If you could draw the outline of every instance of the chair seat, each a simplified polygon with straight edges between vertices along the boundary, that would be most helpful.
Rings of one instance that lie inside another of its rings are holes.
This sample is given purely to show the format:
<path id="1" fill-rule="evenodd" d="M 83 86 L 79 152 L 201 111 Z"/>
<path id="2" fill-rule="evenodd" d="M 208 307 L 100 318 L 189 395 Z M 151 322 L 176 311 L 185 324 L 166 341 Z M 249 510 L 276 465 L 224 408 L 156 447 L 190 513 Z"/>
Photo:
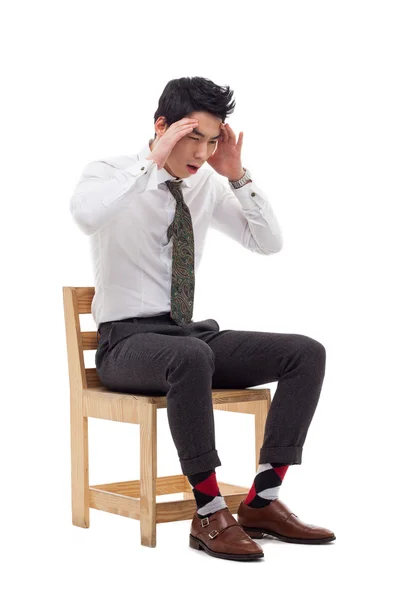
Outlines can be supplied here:
<path id="1" fill-rule="evenodd" d="M 99 418 L 128 423 L 140 423 L 140 408 L 149 405 L 154 405 L 156 410 L 167 407 L 167 396 L 151 396 L 129 393 L 114 392 L 103 386 L 90 387 L 82 390 L 83 409 L 83 416 Z M 261 388 L 262 389 L 212 389 L 212 396 L 213 407 L 217 409 L 246 413 L 246 403 L 248 403 L 248 412 L 254 414 L 254 406 L 253 402 L 258 400 L 262 403 L 268 398 L 269 390 Z"/>
<path id="2" fill-rule="evenodd" d="M 151 396 L 134 393 L 118 392 L 113 391 L 103 386 L 97 386 L 88 388 L 83 390 L 84 395 L 88 398 L 105 398 L 110 401 L 114 397 L 116 401 L 141 403 L 150 404 L 156 404 L 158 409 L 166 407 L 167 400 L 165 395 L 151 395 Z M 212 389 L 212 399 L 213 405 L 218 404 L 232 403 L 258 400 L 264 400 L 266 392 L 265 388 L 257 389 Z"/>

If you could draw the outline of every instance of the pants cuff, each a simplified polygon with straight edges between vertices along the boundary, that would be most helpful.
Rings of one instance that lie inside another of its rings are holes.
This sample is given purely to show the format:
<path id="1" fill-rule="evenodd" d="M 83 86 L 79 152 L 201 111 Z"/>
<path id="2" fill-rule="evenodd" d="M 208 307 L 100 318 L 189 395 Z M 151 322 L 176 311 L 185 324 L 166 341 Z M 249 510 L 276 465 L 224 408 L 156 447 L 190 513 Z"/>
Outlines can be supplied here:
<path id="1" fill-rule="evenodd" d="M 181 467 L 183 474 L 187 476 L 214 469 L 218 466 L 221 466 L 221 462 L 218 455 L 217 451 L 215 449 L 206 453 L 194 458 L 188 459 L 180 459 Z"/>
<path id="2" fill-rule="evenodd" d="M 303 448 L 299 446 L 290 446 L 288 447 L 279 447 L 261 448 L 259 458 L 259 463 L 266 464 L 264 463 L 279 462 L 287 465 L 298 464 L 302 464 L 302 456 Z"/>

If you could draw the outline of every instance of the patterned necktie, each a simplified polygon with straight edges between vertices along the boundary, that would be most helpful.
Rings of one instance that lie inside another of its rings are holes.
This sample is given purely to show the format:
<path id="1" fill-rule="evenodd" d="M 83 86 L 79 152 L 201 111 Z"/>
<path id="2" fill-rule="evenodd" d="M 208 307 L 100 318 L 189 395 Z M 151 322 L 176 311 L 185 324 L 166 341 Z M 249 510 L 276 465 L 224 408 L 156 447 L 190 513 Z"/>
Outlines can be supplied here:
<path id="1" fill-rule="evenodd" d="M 188 206 L 185 204 L 181 188 L 182 180 L 167 180 L 165 183 L 176 200 L 176 209 L 173 221 L 168 228 L 168 243 L 173 235 L 172 273 L 171 290 L 171 317 L 180 325 L 191 322 L 193 313 L 195 278 L 194 267 L 195 263 L 194 248 L 194 238 L 191 215 Z"/>

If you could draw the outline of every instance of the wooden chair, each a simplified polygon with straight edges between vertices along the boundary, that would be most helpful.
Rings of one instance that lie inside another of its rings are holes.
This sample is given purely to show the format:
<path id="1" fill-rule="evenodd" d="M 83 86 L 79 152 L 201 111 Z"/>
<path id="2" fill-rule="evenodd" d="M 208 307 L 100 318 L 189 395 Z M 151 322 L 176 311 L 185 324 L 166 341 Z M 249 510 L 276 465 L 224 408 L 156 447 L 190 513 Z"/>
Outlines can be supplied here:
<path id="1" fill-rule="evenodd" d="M 94 287 L 63 287 L 63 294 L 70 390 L 71 473 L 72 495 L 72 524 L 85 528 L 89 527 L 89 507 L 140 520 L 141 545 L 156 547 L 156 523 L 192 519 L 196 509 L 196 504 L 189 481 L 185 475 L 180 474 L 157 478 L 157 409 L 166 408 L 166 396 L 148 396 L 113 392 L 103 386 L 98 377 L 96 368 L 85 368 L 84 351 L 97 349 L 97 331 L 81 331 L 79 314 L 90 314 Z M 88 444 L 88 417 L 92 417 L 140 425 L 140 480 L 93 485 L 89 485 Z M 263 441 L 264 427 L 271 401 L 270 389 L 212 389 L 212 398 L 214 409 L 255 414 L 255 467 L 257 470 L 259 451 Z M 249 489 L 228 483 L 218 482 L 220 491 L 232 513 L 236 514 L 240 503 L 247 495 Z M 166 502 L 156 502 L 156 495 L 183 493 L 183 499 Z"/>

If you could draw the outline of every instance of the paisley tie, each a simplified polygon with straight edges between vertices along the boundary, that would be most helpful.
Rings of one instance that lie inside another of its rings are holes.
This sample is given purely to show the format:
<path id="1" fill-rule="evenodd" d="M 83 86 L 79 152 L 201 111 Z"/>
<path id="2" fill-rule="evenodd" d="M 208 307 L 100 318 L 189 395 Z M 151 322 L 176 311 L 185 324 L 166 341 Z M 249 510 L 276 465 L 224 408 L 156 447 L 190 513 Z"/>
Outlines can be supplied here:
<path id="1" fill-rule="evenodd" d="M 193 307 L 194 301 L 195 275 L 194 268 L 195 264 L 194 245 L 194 238 L 191 215 L 188 206 L 185 204 L 181 188 L 182 180 L 167 180 L 165 183 L 176 200 L 176 209 L 174 218 L 167 231 L 168 243 L 173 235 L 172 271 L 171 292 L 171 316 L 175 321 L 179 325 L 192 322 Z"/>

